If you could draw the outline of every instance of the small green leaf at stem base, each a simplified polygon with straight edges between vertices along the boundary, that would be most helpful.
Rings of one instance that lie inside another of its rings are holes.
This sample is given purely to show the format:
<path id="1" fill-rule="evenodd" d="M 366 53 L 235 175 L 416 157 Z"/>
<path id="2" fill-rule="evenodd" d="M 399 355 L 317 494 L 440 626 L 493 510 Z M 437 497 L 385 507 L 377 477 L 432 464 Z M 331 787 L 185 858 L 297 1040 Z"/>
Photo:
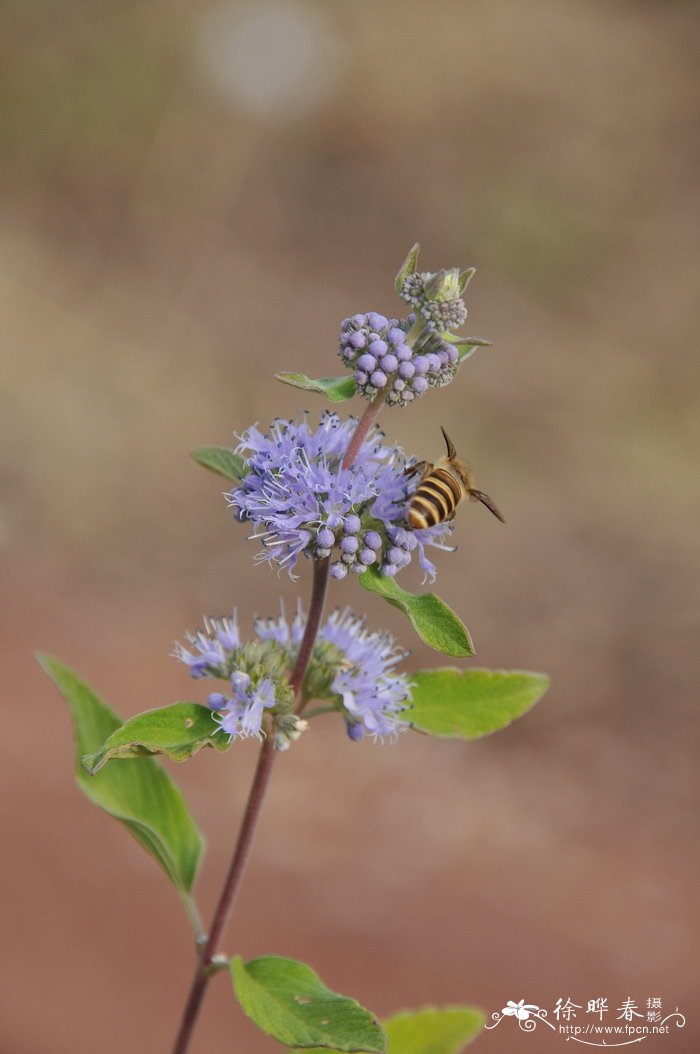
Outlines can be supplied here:
<path id="1" fill-rule="evenodd" d="M 290 372 L 275 373 L 275 379 L 294 387 L 323 394 L 332 402 L 341 402 L 352 398 L 356 391 L 356 383 L 354 377 L 350 375 L 338 377 L 325 377 L 313 379 L 302 373 Z"/>
<path id="2" fill-rule="evenodd" d="M 73 721 L 76 748 L 75 767 L 78 785 L 88 798 L 110 815 L 120 821 L 161 866 L 182 895 L 190 894 L 203 848 L 203 842 L 178 788 L 154 759 L 145 758 L 110 766 L 95 776 L 88 776 L 81 763 L 82 758 L 97 751 L 123 723 L 75 673 L 50 656 L 38 655 L 42 667 L 58 688 L 69 708 Z"/>
<path id="3" fill-rule="evenodd" d="M 405 614 L 422 640 L 436 650 L 453 657 L 468 657 L 474 654 L 473 645 L 467 629 L 455 613 L 434 593 L 413 594 L 401 588 L 393 578 L 384 576 L 373 566 L 359 576 L 360 583 L 365 589 L 382 597 Z"/>
<path id="4" fill-rule="evenodd" d="M 83 758 L 83 764 L 90 775 L 94 775 L 111 759 L 136 757 L 145 755 L 164 754 L 172 760 L 180 762 L 189 758 L 206 746 L 222 751 L 227 750 L 230 744 L 226 735 L 216 734 L 217 728 L 209 708 L 195 703 L 177 703 L 169 706 L 144 712 L 128 720 L 111 734 L 98 751 Z"/>
<path id="5" fill-rule="evenodd" d="M 245 459 L 228 448 L 219 446 L 200 447 L 190 452 L 190 456 L 194 461 L 213 472 L 226 478 L 237 482 L 244 478 L 247 472 L 247 465 Z"/>
<path id="6" fill-rule="evenodd" d="M 410 708 L 402 712 L 401 719 L 417 730 L 444 738 L 475 739 L 503 728 L 530 709 L 545 694 L 550 682 L 547 675 L 522 671 L 509 671 L 478 669 L 462 670 L 446 667 L 433 670 L 423 670 L 413 675 L 412 701 Z"/>
<path id="7" fill-rule="evenodd" d="M 417 1011 L 400 1012 L 382 1023 L 388 1042 L 386 1054 L 460 1054 L 476 1037 L 483 1028 L 486 1016 L 479 1009 L 472 1007 L 449 1007 L 442 1009 L 428 1007 Z M 304 1054 L 339 1054 L 318 1048 L 306 1050 Z"/>
<path id="8" fill-rule="evenodd" d="M 325 987 L 314 972 L 305 964 L 285 958 L 269 956 L 245 962 L 238 956 L 231 961 L 231 973 L 235 994 L 245 1014 L 263 1031 L 289 1048 L 328 1048 L 340 1052 L 366 1051 L 372 1054 L 384 1054 L 387 1040 L 374 1016 L 352 999 L 336 994 Z"/>

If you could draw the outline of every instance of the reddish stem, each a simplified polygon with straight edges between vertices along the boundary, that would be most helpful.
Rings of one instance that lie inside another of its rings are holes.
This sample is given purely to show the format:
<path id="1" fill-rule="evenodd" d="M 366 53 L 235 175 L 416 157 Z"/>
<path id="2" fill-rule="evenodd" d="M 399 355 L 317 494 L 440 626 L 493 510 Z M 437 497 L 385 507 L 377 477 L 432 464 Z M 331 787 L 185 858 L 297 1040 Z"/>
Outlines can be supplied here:
<path id="1" fill-rule="evenodd" d="M 234 852 L 214 915 L 207 940 L 201 952 L 172 1054 L 186 1054 L 200 1010 L 219 944 L 229 919 L 243 875 L 255 832 L 276 752 L 268 735 L 263 742 Z M 308 617 L 299 650 L 290 679 L 290 685 L 297 701 L 297 713 L 303 705 L 300 692 L 310 661 L 323 614 L 330 569 L 330 557 L 314 562 L 313 586 Z M 342 468 L 349 468 L 354 462 L 385 401 L 386 388 L 380 391 L 364 412 L 352 437 L 342 463 Z"/>
<path id="2" fill-rule="evenodd" d="M 172 1054 L 185 1054 L 195 1025 L 220 941 L 230 916 L 243 875 L 255 832 L 276 752 L 273 747 L 272 738 L 268 735 L 263 742 L 234 852 L 214 915 L 207 940 L 202 950 L 183 1015 L 180 1029 Z M 326 558 L 315 562 L 311 602 L 307 622 L 290 680 L 295 697 L 299 694 L 309 663 L 322 616 L 328 582 L 330 559 Z"/>
<path id="3" fill-rule="evenodd" d="M 346 469 L 352 466 L 358 455 L 364 441 L 373 426 L 380 411 L 385 403 L 387 387 L 380 390 L 365 410 L 352 437 L 342 462 L 342 468 Z"/>

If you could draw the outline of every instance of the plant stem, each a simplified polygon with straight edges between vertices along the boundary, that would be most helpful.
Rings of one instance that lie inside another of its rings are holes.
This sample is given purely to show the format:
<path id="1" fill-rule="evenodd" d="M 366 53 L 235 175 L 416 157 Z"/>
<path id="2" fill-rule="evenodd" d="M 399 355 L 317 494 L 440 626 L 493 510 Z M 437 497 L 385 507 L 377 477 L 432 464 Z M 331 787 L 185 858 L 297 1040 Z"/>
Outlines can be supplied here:
<path id="1" fill-rule="evenodd" d="M 388 390 L 395 374 L 393 374 L 384 388 L 380 390 L 366 408 L 352 437 L 342 463 L 342 468 L 349 468 L 354 462 L 364 441 L 375 422 L 378 415 L 385 403 Z M 405 341 L 409 346 L 414 347 L 417 340 L 426 327 L 425 319 L 419 315 L 406 335 Z"/>
<path id="2" fill-rule="evenodd" d="M 243 873 L 255 830 L 275 755 L 271 737 L 267 737 L 263 742 L 233 856 L 213 918 L 208 938 L 202 950 L 183 1015 L 180 1029 L 172 1054 L 185 1054 L 199 1013 L 204 994 L 211 972 L 211 964 L 229 916 Z"/>
<path id="3" fill-rule="evenodd" d="M 294 668 L 290 678 L 290 685 L 295 696 L 299 694 L 311 657 L 313 649 L 320 626 L 327 590 L 330 567 L 330 556 L 314 562 L 313 581 L 309 612 Z"/>
<path id="4" fill-rule="evenodd" d="M 180 1030 L 172 1054 L 185 1054 L 199 1013 L 207 984 L 212 973 L 212 962 L 229 919 L 251 847 L 275 756 L 272 737 L 267 735 L 263 742 L 235 848 L 207 938 L 201 952 L 182 1019 Z M 329 576 L 330 558 L 315 561 L 311 602 L 307 622 L 290 680 L 295 697 L 299 694 L 309 663 L 322 616 Z"/>
<path id="5" fill-rule="evenodd" d="M 346 469 L 352 466 L 361 448 L 362 444 L 373 426 L 379 413 L 385 402 L 388 385 L 381 389 L 366 408 L 352 437 L 342 462 L 342 468 Z"/>
<path id="6" fill-rule="evenodd" d="M 209 979 L 212 974 L 212 964 L 231 913 L 249 854 L 276 752 L 270 735 L 263 742 L 233 855 L 213 918 L 209 933 L 200 955 L 174 1048 L 172 1054 L 186 1054 Z M 306 625 L 290 680 L 290 684 L 299 708 L 303 707 L 301 688 L 307 671 L 322 618 L 329 578 L 330 556 L 314 562 L 312 593 Z M 370 403 L 358 423 L 342 462 L 342 468 L 350 468 L 385 401 L 386 391 L 385 387 Z"/>
<path id="7" fill-rule="evenodd" d="M 311 718 L 330 713 L 338 713 L 338 707 L 334 705 L 330 705 L 326 706 L 319 706 L 309 711 L 305 710 L 302 712 L 305 719 L 310 720 Z"/>

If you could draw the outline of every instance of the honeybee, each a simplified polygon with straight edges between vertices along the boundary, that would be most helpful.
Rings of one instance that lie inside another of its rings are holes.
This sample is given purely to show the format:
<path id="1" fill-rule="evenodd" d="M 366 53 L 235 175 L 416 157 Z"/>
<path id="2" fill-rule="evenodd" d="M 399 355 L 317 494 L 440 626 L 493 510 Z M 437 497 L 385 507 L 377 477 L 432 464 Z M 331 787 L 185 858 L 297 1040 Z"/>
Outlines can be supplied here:
<path id="1" fill-rule="evenodd" d="M 459 504 L 466 499 L 483 503 L 497 519 L 505 523 L 504 517 L 490 497 L 474 487 L 474 478 L 466 462 L 458 456 L 454 445 L 443 428 L 440 427 L 446 443 L 447 453 L 434 465 L 429 462 L 420 462 L 406 471 L 410 474 L 422 471 L 421 481 L 410 500 L 407 516 L 408 523 L 415 529 L 423 529 L 453 519 Z"/>

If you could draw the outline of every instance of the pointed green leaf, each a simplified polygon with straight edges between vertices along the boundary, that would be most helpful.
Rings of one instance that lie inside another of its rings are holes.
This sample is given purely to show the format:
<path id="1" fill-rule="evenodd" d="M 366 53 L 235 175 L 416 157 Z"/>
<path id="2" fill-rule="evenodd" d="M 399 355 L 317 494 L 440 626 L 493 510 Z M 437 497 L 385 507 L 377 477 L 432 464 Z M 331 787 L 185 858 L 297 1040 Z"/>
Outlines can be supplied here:
<path id="1" fill-rule="evenodd" d="M 433 274 L 430 278 L 425 280 L 423 288 L 427 299 L 440 301 L 453 298 L 450 294 L 450 286 L 452 283 L 452 273 L 450 269 L 442 268 Z"/>
<path id="2" fill-rule="evenodd" d="M 287 1047 L 298 1048 L 321 1047 L 343 1052 L 364 1051 L 383 1054 L 386 1044 L 385 1037 L 375 1017 L 354 1000 L 337 994 L 325 987 L 314 972 L 305 964 L 289 959 L 271 956 L 255 959 L 246 963 L 238 956 L 232 960 L 230 968 L 236 996 L 245 1014 L 263 1031 Z"/>
<path id="3" fill-rule="evenodd" d="M 337 402 L 346 401 L 355 395 L 356 386 L 354 377 L 350 375 L 338 377 L 326 377 L 315 379 L 310 378 L 305 374 L 293 372 L 282 372 L 275 374 L 275 378 L 283 383 L 306 390 L 320 393 L 326 396 L 330 401 Z"/>
<path id="4" fill-rule="evenodd" d="M 446 738 L 474 739 L 491 733 L 506 726 L 530 709 L 545 693 L 550 682 L 546 675 L 532 672 L 473 669 L 465 671 L 446 667 L 433 670 L 420 671 L 412 677 L 413 684 L 411 707 L 400 715 L 402 719 L 418 730 Z"/>
<path id="5" fill-rule="evenodd" d="M 395 279 L 395 287 L 397 292 L 401 293 L 405 279 L 416 271 L 417 267 L 417 261 L 420 248 L 419 243 L 415 243 L 409 252 Z"/>
<path id="6" fill-rule="evenodd" d="M 439 1009 L 429 1007 L 420 1010 L 400 1013 L 383 1022 L 388 1041 L 387 1054 L 460 1054 L 476 1037 L 483 1027 L 485 1016 L 482 1011 L 472 1007 L 451 1007 Z M 315 1048 L 304 1054 L 339 1054 Z"/>
<path id="7" fill-rule="evenodd" d="M 476 272 L 476 268 L 470 267 L 460 272 L 458 286 L 460 295 L 464 292 L 469 283 Z"/>
<path id="8" fill-rule="evenodd" d="M 247 473 L 247 465 L 245 459 L 228 448 L 217 446 L 195 448 L 190 454 L 193 460 L 210 470 L 228 479 L 238 481 L 244 478 Z"/>
<path id="9" fill-rule="evenodd" d="M 416 1011 L 397 1014 L 384 1023 L 388 1041 L 388 1054 L 459 1054 L 476 1037 L 483 1027 L 485 1020 L 484 1012 L 472 1007 L 449 1007 L 444 1009 L 426 1008 Z"/>
<path id="10" fill-rule="evenodd" d="M 457 347 L 458 355 L 457 364 L 460 365 L 473 354 L 476 349 L 480 347 L 487 347 L 492 346 L 492 342 L 483 338 L 473 337 L 467 338 L 457 337 L 451 334 L 443 333 L 442 337 Z"/>
<path id="11" fill-rule="evenodd" d="M 457 365 L 460 365 L 471 356 L 479 345 L 472 344 L 468 345 L 463 345 L 461 344 L 457 346 L 458 348 L 458 352 Z"/>
<path id="12" fill-rule="evenodd" d="M 466 628 L 458 617 L 437 595 L 430 593 L 415 595 L 399 587 L 393 578 L 382 576 L 375 567 L 371 567 L 359 576 L 360 584 L 369 591 L 381 596 L 406 615 L 423 641 L 435 649 L 445 654 L 456 657 L 467 657 L 474 654 L 472 641 Z"/>
<path id="13" fill-rule="evenodd" d="M 476 347 L 489 347 L 493 345 L 493 342 L 485 338 L 475 337 L 464 337 L 455 335 L 448 332 L 443 332 L 440 337 L 448 342 L 455 345 L 466 345 Z"/>
<path id="14" fill-rule="evenodd" d="M 96 752 L 122 722 L 75 673 L 50 656 L 40 655 L 38 661 L 58 688 L 69 708 L 73 720 L 76 749 L 76 777 L 79 786 L 90 800 L 121 822 L 162 867 L 181 893 L 189 893 L 194 881 L 203 847 L 203 842 L 179 790 L 154 759 L 148 758 L 112 765 L 95 776 L 88 776 L 81 764 L 82 756 Z"/>
<path id="15" fill-rule="evenodd" d="M 208 707 L 193 703 L 177 703 L 169 706 L 144 712 L 128 720 L 111 734 L 96 753 L 87 755 L 83 759 L 83 764 L 89 774 L 94 775 L 110 760 L 116 758 L 128 758 L 146 755 L 164 754 L 175 761 L 183 761 L 195 754 L 204 747 L 211 747 L 223 751 L 229 748 L 228 737 L 214 734 L 219 730 L 212 717 L 212 712 Z"/>

